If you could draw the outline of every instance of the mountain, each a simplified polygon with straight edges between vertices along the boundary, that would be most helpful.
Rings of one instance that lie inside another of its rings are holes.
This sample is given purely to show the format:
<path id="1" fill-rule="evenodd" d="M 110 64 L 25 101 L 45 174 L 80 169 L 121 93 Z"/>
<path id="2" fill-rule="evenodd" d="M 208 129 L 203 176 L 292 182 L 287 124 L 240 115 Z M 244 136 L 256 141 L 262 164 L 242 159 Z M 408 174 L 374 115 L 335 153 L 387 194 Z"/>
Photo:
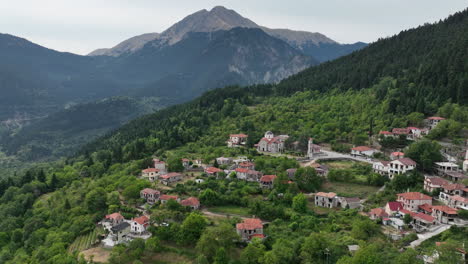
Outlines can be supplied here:
<path id="1" fill-rule="evenodd" d="M 371 208 L 380 207 L 399 193 L 407 191 L 423 192 L 424 176 L 419 171 L 398 175 L 391 181 L 372 173 L 369 165 L 354 164 L 350 169 L 331 168 L 338 179 L 325 179 L 308 169 L 299 168 L 291 183 L 284 172 L 289 168 L 300 167 L 295 159 L 259 154 L 253 147 L 267 130 L 291 135 L 291 141 L 306 142 L 312 135 L 316 143 L 328 142 L 333 147 L 348 152 L 351 145 L 368 144 L 370 132 L 405 126 L 422 121 L 425 115 L 438 113 L 447 118 L 446 123 L 455 128 L 468 128 L 467 75 L 468 8 L 442 21 L 403 31 L 398 35 L 378 41 L 361 50 L 334 61 L 314 66 L 279 83 L 214 89 L 187 103 L 166 108 L 135 120 L 89 144 L 76 155 L 63 161 L 39 166 L 13 178 L 0 180 L 0 259 L 2 263 L 85 263 L 76 255 L 89 247 L 94 252 L 109 252 L 93 243 L 101 236 L 95 224 L 111 212 L 120 212 L 128 220 L 136 217 L 142 212 L 134 208 L 140 205 L 140 191 L 145 188 L 154 188 L 179 197 L 198 197 L 206 212 L 228 208 L 225 219 L 218 217 L 209 224 L 205 216 L 173 204 L 145 206 L 155 222 L 169 222 L 169 226 L 158 226 L 147 230 L 154 235 L 145 242 L 137 239 L 113 248 L 109 261 L 122 263 L 153 262 L 162 256 L 170 262 L 216 262 L 220 259 L 242 263 L 262 259 L 269 263 L 309 263 L 315 261 L 337 263 L 364 263 L 371 258 L 376 263 L 418 263 L 418 252 L 434 252 L 433 242 L 402 252 L 401 245 L 388 240 L 378 224 L 354 210 L 329 210 L 318 215 L 307 208 L 309 202 L 302 192 L 329 191 L 339 185 L 346 186 L 340 195 L 356 196 L 367 201 L 362 205 Z M 201 159 L 208 163 L 221 156 L 233 157 L 246 156 L 255 161 L 256 169 L 268 175 L 279 175 L 271 190 L 261 188 L 258 182 L 250 182 L 228 177 L 213 177 L 202 174 L 185 173 L 184 181 L 163 185 L 160 181 L 150 182 L 137 176 L 151 164 L 155 156 L 166 160 L 170 168 L 180 167 L 180 158 Z M 245 215 L 254 215 L 270 224 L 264 231 L 268 237 L 266 241 L 255 240 L 247 246 L 232 241 L 237 239 L 234 223 L 241 221 L 230 217 L 233 208 Z M 440 250 L 441 259 L 454 259 L 468 234 L 467 227 L 453 226 L 440 237 L 448 245 Z M 248 133 L 247 148 L 226 148 L 226 141 L 230 133 Z M 431 165 L 433 148 L 417 154 Z M 360 249 L 354 254 L 349 254 L 349 240 L 359 241 Z M 439 147 L 436 143 L 422 140 L 411 146 Z M 454 144 L 464 145 L 464 138 L 453 133 Z M 361 194 L 356 186 L 365 187 L 371 195 Z M 320 253 L 325 246 L 330 250 L 328 255 Z M 385 192 L 377 191 L 384 182 Z M 194 177 L 204 180 L 195 184 Z M 320 250 L 315 250 L 318 243 L 322 245 Z M 421 100 L 426 106 L 420 108 Z"/>
<path id="2" fill-rule="evenodd" d="M 221 6 L 217 6 L 209 11 L 203 9 L 186 17 L 169 28 L 159 35 L 152 33 L 139 36 L 124 41 L 113 48 L 109 49 L 100 49 L 87 54 L 91 56 L 103 55 L 116 57 L 125 54 L 134 52 L 142 48 L 147 43 L 157 39 L 159 40 L 158 45 L 173 45 L 182 40 L 189 32 L 213 32 L 221 30 L 229 30 L 237 27 L 252 28 L 260 28 L 268 34 L 284 41 L 305 54 L 311 56 L 321 62 L 331 60 L 350 53 L 365 46 L 365 43 L 353 44 L 340 44 L 320 33 L 315 33 L 285 29 L 271 29 L 257 25 L 256 23 L 240 15 L 233 10 Z M 130 43 L 137 41 L 140 45 L 131 45 L 133 49 L 124 48 Z M 145 35 L 150 35 L 155 38 L 144 38 Z"/>

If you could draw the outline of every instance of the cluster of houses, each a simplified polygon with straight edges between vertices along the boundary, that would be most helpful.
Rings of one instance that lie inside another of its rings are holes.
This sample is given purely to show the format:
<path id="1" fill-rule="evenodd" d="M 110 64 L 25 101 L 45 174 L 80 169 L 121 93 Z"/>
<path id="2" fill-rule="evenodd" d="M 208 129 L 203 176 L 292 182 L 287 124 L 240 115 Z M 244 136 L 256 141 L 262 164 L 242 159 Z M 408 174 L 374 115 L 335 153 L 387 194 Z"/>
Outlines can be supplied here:
<path id="1" fill-rule="evenodd" d="M 176 172 L 167 172 L 167 169 L 166 162 L 162 161 L 158 159 L 153 159 L 154 168 L 148 168 L 141 171 L 141 177 L 148 180 L 148 181 L 153 182 L 157 180 L 166 185 L 168 185 L 171 183 L 181 181 L 183 178 L 183 174 Z M 185 159 L 182 159 L 182 163 L 185 167 L 189 166 L 189 160 Z"/>
<path id="2" fill-rule="evenodd" d="M 104 228 L 106 230 L 109 232 L 107 236 L 102 242 L 104 247 L 110 248 L 118 244 L 130 242 L 132 239 L 137 238 L 147 239 L 151 237 L 151 233 L 146 230 L 150 224 L 148 216 L 144 215 L 134 218 L 130 220 L 125 219 L 119 212 L 115 212 L 106 216 L 100 223 Z"/>
<path id="3" fill-rule="evenodd" d="M 170 200 L 174 200 L 178 202 L 183 206 L 189 207 L 193 210 L 195 210 L 199 209 L 200 205 L 200 204 L 199 200 L 195 197 L 190 197 L 186 199 L 182 200 L 176 195 L 171 195 L 161 194 L 161 192 L 157 190 L 149 188 L 146 188 L 140 191 L 140 197 L 145 200 L 148 204 L 152 205 L 158 202 L 162 204 L 166 203 Z"/>
<path id="4" fill-rule="evenodd" d="M 390 137 L 396 138 L 402 136 L 403 136 L 408 140 L 415 140 L 420 138 L 428 134 L 429 134 L 430 130 L 436 127 L 441 121 L 445 120 L 445 118 L 436 116 L 432 116 L 434 117 L 428 117 L 425 121 L 426 127 L 424 128 L 413 127 L 399 128 L 393 128 L 392 131 L 381 131 L 380 130 L 379 135 L 385 137 L 385 138 Z"/>
<path id="5" fill-rule="evenodd" d="M 236 231 L 237 233 L 240 237 L 242 241 L 246 242 L 250 241 L 254 238 L 259 238 L 263 240 L 265 236 L 263 232 L 263 224 L 261 220 L 257 218 L 247 218 L 249 219 L 245 219 L 240 223 L 236 224 Z"/>
<path id="6" fill-rule="evenodd" d="M 448 202 L 442 205 L 433 205 L 433 201 L 432 197 L 419 192 L 407 192 L 398 194 L 396 201 L 388 202 L 385 207 L 371 209 L 368 215 L 372 220 L 381 219 L 383 224 L 386 225 L 392 226 L 398 230 L 403 230 L 405 224 L 403 220 L 406 214 L 407 215 L 411 216 L 411 223 L 408 224 L 417 232 L 421 232 L 433 230 L 438 224 L 465 224 L 465 222 L 458 218 L 458 210 L 462 209 L 467 210 L 468 199 L 466 197 L 458 196 L 455 200 L 465 202 Z M 436 182 L 439 184 L 440 182 L 430 180 L 426 177 L 425 185 L 425 189 L 436 188 L 432 185 Z M 466 196 L 468 192 L 463 194 Z"/>

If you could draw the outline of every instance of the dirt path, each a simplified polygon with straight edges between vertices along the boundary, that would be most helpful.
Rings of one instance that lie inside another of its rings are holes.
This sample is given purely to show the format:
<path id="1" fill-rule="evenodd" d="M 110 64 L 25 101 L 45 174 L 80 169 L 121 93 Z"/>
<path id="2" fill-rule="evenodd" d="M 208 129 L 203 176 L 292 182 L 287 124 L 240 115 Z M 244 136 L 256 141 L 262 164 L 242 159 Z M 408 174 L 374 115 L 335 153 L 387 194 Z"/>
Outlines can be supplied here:
<path id="1" fill-rule="evenodd" d="M 101 247 L 94 247 L 96 248 L 91 248 L 87 250 L 81 252 L 80 254 L 83 254 L 86 260 L 89 261 L 90 261 L 92 256 L 93 261 L 97 263 L 107 263 L 110 257 L 111 250 L 105 249 Z"/>

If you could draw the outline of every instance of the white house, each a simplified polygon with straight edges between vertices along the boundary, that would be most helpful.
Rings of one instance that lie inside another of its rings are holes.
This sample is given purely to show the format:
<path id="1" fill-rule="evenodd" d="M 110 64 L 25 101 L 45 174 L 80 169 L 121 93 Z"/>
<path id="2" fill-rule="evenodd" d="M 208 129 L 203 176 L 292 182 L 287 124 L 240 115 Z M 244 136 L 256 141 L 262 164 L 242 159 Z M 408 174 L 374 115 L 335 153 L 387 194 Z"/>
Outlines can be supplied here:
<path id="1" fill-rule="evenodd" d="M 426 120 L 427 123 L 430 128 L 431 129 L 435 128 L 441 121 L 445 120 L 445 118 L 441 117 L 434 116 L 432 117 L 428 117 Z"/>
<path id="2" fill-rule="evenodd" d="M 248 135 L 244 134 L 230 134 L 229 138 L 227 142 L 229 148 L 230 147 L 242 146 L 246 145 L 248 137 Z"/>
<path id="3" fill-rule="evenodd" d="M 145 215 L 132 219 L 131 224 L 131 232 L 135 234 L 141 234 L 146 232 L 146 229 L 149 225 L 149 218 L 146 216 Z"/>
<path id="4" fill-rule="evenodd" d="M 467 150 L 465 155 L 465 159 L 463 163 L 463 171 L 468 172 L 468 150 Z"/>
<path id="5" fill-rule="evenodd" d="M 160 171 L 159 169 L 153 168 L 149 168 L 142 170 L 142 178 L 149 180 L 151 182 L 153 182 L 158 179 Z"/>
<path id="6" fill-rule="evenodd" d="M 351 155 L 356 156 L 362 156 L 371 157 L 374 153 L 378 152 L 378 150 L 365 146 L 359 146 L 351 149 Z"/>
<path id="7" fill-rule="evenodd" d="M 388 175 L 389 170 L 389 166 L 390 162 L 388 161 L 377 161 L 373 163 L 373 171 L 376 173 L 383 175 Z"/>
<path id="8" fill-rule="evenodd" d="M 388 167 L 389 169 L 389 179 L 393 179 L 394 176 L 399 174 L 403 174 L 415 169 L 416 167 L 416 162 L 409 158 L 403 158 L 395 160 L 394 160 L 390 162 Z"/>

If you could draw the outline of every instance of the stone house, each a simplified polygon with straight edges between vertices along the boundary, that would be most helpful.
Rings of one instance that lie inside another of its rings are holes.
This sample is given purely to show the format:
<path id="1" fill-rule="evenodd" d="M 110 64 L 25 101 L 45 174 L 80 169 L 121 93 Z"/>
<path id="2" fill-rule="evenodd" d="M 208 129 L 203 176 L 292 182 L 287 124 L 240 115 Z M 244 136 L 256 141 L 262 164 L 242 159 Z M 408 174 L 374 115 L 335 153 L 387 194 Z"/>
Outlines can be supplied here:
<path id="1" fill-rule="evenodd" d="M 154 167 L 155 168 L 159 170 L 159 172 L 163 174 L 167 172 L 166 164 L 167 163 L 158 159 L 153 159 Z"/>
<path id="2" fill-rule="evenodd" d="M 258 171 L 248 169 L 244 168 L 237 168 L 236 170 L 235 168 L 236 176 L 237 178 L 241 180 L 254 181 L 259 181 L 262 175 L 262 173 Z"/>
<path id="3" fill-rule="evenodd" d="M 187 169 L 190 167 L 190 160 L 186 158 L 182 158 L 181 161 L 184 168 Z"/>
<path id="4" fill-rule="evenodd" d="M 435 162 L 435 167 L 436 169 L 438 174 L 444 176 L 442 175 L 446 175 L 446 173 L 453 172 L 458 172 L 459 168 L 460 167 L 456 164 L 452 162 Z"/>
<path id="5" fill-rule="evenodd" d="M 430 177 L 426 176 L 424 182 L 424 190 L 430 193 L 431 193 L 436 190 L 441 190 L 442 186 L 449 184 L 450 183 L 446 180 L 442 178 L 438 177 Z"/>
<path id="6" fill-rule="evenodd" d="M 112 238 L 112 240 L 116 242 L 116 244 L 123 242 L 127 237 L 130 232 L 130 224 L 127 222 L 124 222 L 112 227 L 110 230 Z"/>
<path id="7" fill-rule="evenodd" d="M 245 146 L 247 143 L 248 135 L 244 134 L 230 134 L 229 138 L 227 142 L 227 146 L 230 147 Z"/>
<path id="8" fill-rule="evenodd" d="M 149 188 L 146 188 L 140 191 L 140 198 L 145 199 L 148 204 L 153 204 L 159 201 L 160 193 L 160 191 Z"/>
<path id="9" fill-rule="evenodd" d="M 259 142 L 257 145 L 257 150 L 260 152 L 280 153 L 284 152 L 285 148 L 285 142 L 289 137 L 288 135 L 284 135 L 274 136 L 274 135 L 271 131 L 267 131 L 264 136 Z"/>
<path id="10" fill-rule="evenodd" d="M 232 163 L 232 158 L 220 157 L 218 158 L 216 158 L 217 163 L 220 165 L 228 165 Z"/>
<path id="11" fill-rule="evenodd" d="M 259 219 L 253 218 L 249 218 L 251 219 L 244 219 L 243 222 L 236 224 L 236 229 L 237 233 L 241 238 L 242 241 L 249 241 L 253 238 L 256 237 L 263 238 L 265 237 L 263 233 L 263 224 L 261 220 Z"/>
<path id="12" fill-rule="evenodd" d="M 359 198 L 357 197 L 339 197 L 338 199 L 338 206 L 340 206 L 344 209 L 356 209 L 361 207 L 361 202 Z"/>
<path id="13" fill-rule="evenodd" d="M 468 198 L 465 198 L 458 195 L 454 195 L 452 196 L 448 196 L 447 203 L 448 205 L 452 207 L 461 209 L 468 210 Z"/>
<path id="14" fill-rule="evenodd" d="M 432 215 L 437 221 L 437 222 L 445 224 L 450 224 L 454 223 L 456 217 L 458 216 L 457 209 L 448 206 L 442 205 L 444 206 L 432 206 Z"/>
<path id="15" fill-rule="evenodd" d="M 425 120 L 430 129 L 432 129 L 436 127 L 436 126 L 442 121 L 446 119 L 442 117 L 432 116 L 434 117 L 429 117 Z"/>
<path id="16" fill-rule="evenodd" d="M 429 230 L 432 226 L 436 224 L 436 222 L 435 218 L 430 215 L 425 214 L 420 212 L 412 216 L 413 220 L 413 222 L 412 224 L 414 229 L 418 232 L 423 232 Z"/>
<path id="17" fill-rule="evenodd" d="M 267 188 L 271 189 L 273 188 L 274 180 L 278 177 L 275 175 L 265 175 L 260 178 L 260 184 L 262 188 Z"/>
<path id="18" fill-rule="evenodd" d="M 158 179 L 160 171 L 159 169 L 153 168 L 149 168 L 142 170 L 142 175 L 141 173 L 142 178 L 149 180 L 151 182 L 153 182 Z"/>
<path id="19" fill-rule="evenodd" d="M 449 179 L 450 181 L 455 182 L 460 182 L 465 179 L 468 179 L 468 176 L 467 176 L 462 173 L 458 171 L 447 171 L 449 172 L 445 172 L 443 176 Z"/>
<path id="20" fill-rule="evenodd" d="M 165 185 L 169 185 L 171 183 L 175 182 L 180 181 L 183 179 L 183 175 L 180 173 L 173 172 L 171 173 L 165 174 L 160 176 L 160 178 L 161 182 Z"/>
<path id="21" fill-rule="evenodd" d="M 160 198 L 161 204 L 165 204 L 166 203 L 170 200 L 174 200 L 178 202 L 180 202 L 180 198 L 178 196 L 174 195 L 161 195 Z"/>
<path id="22" fill-rule="evenodd" d="M 106 215 L 103 222 L 106 222 L 111 227 L 121 224 L 123 221 L 124 223 L 124 218 L 120 213 L 116 212 L 117 213 L 111 213 L 113 214 Z"/>
<path id="23" fill-rule="evenodd" d="M 432 205 L 432 198 L 419 192 L 406 192 L 408 193 L 403 193 L 397 194 L 397 201 L 402 203 L 404 209 L 415 212 L 419 211 L 418 210 L 418 206 L 420 205 L 427 204 Z"/>
<path id="24" fill-rule="evenodd" d="M 338 198 L 336 194 L 337 193 L 329 192 L 331 193 L 319 192 L 315 194 L 315 205 L 318 206 L 322 207 L 331 208 L 337 207 L 338 202 Z"/>
<path id="25" fill-rule="evenodd" d="M 396 201 L 392 201 L 387 203 L 384 209 L 388 216 L 392 216 L 397 214 L 403 207 L 402 203 Z"/>
<path id="26" fill-rule="evenodd" d="M 207 175 L 212 176 L 218 177 L 221 172 L 223 172 L 223 170 L 215 167 L 206 167 L 204 171 Z"/>
<path id="27" fill-rule="evenodd" d="M 193 210 L 198 210 L 200 208 L 200 204 L 199 200 L 195 197 L 190 197 L 186 199 L 181 201 L 180 203 L 182 206 L 189 207 Z"/>
<path id="28" fill-rule="evenodd" d="M 369 218 L 373 220 L 385 218 L 389 216 L 385 211 L 384 209 L 380 208 L 373 208 L 375 209 L 371 209 L 368 214 Z"/>

